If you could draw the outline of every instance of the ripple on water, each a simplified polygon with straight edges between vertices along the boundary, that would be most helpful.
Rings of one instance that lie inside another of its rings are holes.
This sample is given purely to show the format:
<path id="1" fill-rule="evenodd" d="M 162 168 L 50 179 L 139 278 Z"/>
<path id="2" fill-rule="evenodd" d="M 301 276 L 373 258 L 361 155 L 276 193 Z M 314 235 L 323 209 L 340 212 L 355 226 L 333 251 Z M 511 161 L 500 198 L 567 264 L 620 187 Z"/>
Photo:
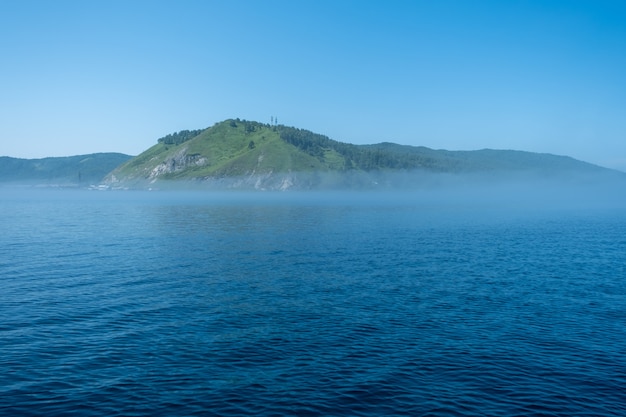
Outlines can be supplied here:
<path id="1" fill-rule="evenodd" d="M 121 200 L 104 205 L 86 200 L 63 208 L 61 200 L 30 205 L 19 227 L 15 225 L 25 207 L 9 207 L 0 223 L 6 232 L 0 247 L 0 369 L 0 412 L 15 415 L 365 415 L 490 415 L 494 416 L 561 415 L 625 416 L 626 412 L 626 290 L 623 283 L 626 218 L 583 214 L 498 217 L 494 220 L 447 210 L 444 215 L 405 205 L 366 206 L 287 204 L 257 206 Z"/>

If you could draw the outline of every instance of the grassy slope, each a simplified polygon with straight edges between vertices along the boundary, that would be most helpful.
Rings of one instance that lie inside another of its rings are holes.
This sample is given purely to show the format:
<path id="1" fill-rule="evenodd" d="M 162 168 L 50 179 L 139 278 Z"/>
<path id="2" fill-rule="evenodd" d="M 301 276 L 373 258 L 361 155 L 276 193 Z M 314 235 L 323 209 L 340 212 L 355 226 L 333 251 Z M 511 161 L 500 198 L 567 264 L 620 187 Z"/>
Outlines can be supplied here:
<path id="1" fill-rule="evenodd" d="M 135 178 L 143 175 L 150 169 L 154 168 L 160 161 L 167 151 L 167 146 L 162 144 L 158 144 L 153 146 L 139 155 L 116 168 L 109 176 L 112 174 L 124 177 Z"/>
<path id="2" fill-rule="evenodd" d="M 117 169 L 112 174 L 120 178 L 145 178 L 159 165 L 183 153 L 191 158 L 206 159 L 202 164 L 192 165 L 181 171 L 164 174 L 161 179 L 182 179 L 247 175 L 253 172 L 259 173 L 295 171 L 328 170 L 329 166 L 282 140 L 276 130 L 266 125 L 255 123 L 253 129 L 246 129 L 246 122 L 227 120 L 207 129 L 192 139 L 179 145 L 167 145 L 159 143 Z"/>
<path id="3" fill-rule="evenodd" d="M 517 151 L 484 150 L 476 151 L 449 151 L 388 143 L 369 145 L 354 145 L 335 141 L 324 136 L 307 131 L 283 126 L 272 126 L 254 122 L 235 120 L 228 120 L 216 124 L 189 140 L 177 145 L 159 143 L 117 169 L 112 174 L 123 181 L 151 179 L 160 169 L 159 179 L 192 179 L 233 177 L 284 172 L 353 172 L 415 170 L 452 173 L 528 170 L 543 172 L 583 171 L 590 172 L 608 171 L 602 168 L 566 157 Z"/>

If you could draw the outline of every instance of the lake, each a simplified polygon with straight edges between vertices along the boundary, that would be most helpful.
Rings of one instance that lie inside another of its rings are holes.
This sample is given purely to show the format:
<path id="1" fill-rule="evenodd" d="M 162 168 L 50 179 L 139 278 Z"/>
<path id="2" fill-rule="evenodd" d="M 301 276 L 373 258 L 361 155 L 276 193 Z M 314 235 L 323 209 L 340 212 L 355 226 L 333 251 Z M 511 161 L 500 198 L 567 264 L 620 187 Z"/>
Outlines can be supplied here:
<path id="1" fill-rule="evenodd" d="M 608 193 L 606 199 L 550 192 L 525 194 L 504 189 L 458 190 L 444 191 L 297 193 L 191 192 L 106 192 L 71 190 L 1 189 L 0 286 L 0 415 L 168 416 L 172 415 L 347 416 L 409 415 L 414 416 L 626 416 L 626 195 Z"/>

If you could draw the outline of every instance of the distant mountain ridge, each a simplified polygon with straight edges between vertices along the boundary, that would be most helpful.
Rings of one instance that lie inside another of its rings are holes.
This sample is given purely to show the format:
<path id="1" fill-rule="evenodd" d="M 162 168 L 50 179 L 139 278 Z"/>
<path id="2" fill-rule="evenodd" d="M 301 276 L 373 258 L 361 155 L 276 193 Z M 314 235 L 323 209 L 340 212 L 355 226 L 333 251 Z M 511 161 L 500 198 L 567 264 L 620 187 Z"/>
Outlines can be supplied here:
<path id="1" fill-rule="evenodd" d="M 131 156 L 119 153 L 96 153 L 92 154 L 63 157 L 51 157 L 36 159 L 27 159 L 7 157 L 0 157 L 0 183 L 13 183 L 37 185 L 86 186 L 100 183 L 106 175 L 118 166 L 132 158 Z"/>
<path id="2" fill-rule="evenodd" d="M 275 189 L 305 189 L 323 187 L 363 187 L 390 182 L 392 174 L 402 172 L 461 174 L 517 173 L 530 172 L 539 175 L 559 175 L 568 173 L 595 174 L 617 172 L 565 156 L 520 151 L 502 150 L 455 151 L 437 150 L 419 146 L 400 145 L 387 142 L 370 145 L 357 145 L 336 141 L 323 135 L 292 127 L 229 118 L 207 129 L 174 133 L 158 140 L 157 144 L 113 170 L 104 180 L 111 186 L 133 186 L 142 187 L 182 180 L 230 188 Z"/>
<path id="3" fill-rule="evenodd" d="M 612 171 L 606 168 L 565 156 L 516 150 L 506 150 L 486 149 L 467 151 L 436 150 L 424 147 L 418 147 L 388 143 L 382 143 L 373 145 L 362 145 L 374 149 L 382 149 L 388 152 L 397 153 L 413 153 L 428 157 L 437 162 L 436 167 L 444 171 L 473 172 L 486 171 L 535 170 L 546 173 L 566 170 L 581 171 L 592 173 Z"/>

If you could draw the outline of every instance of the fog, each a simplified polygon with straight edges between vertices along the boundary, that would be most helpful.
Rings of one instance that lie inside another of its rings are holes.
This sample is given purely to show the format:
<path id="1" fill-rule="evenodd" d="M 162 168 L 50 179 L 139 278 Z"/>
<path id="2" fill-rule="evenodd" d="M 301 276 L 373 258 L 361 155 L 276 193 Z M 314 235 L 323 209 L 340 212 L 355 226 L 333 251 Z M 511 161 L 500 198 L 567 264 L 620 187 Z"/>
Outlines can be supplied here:
<path id="1" fill-rule="evenodd" d="M 521 210 L 596 208 L 626 208 L 626 174 L 615 171 L 588 174 L 570 173 L 548 175 L 535 172 L 462 174 L 464 175 L 415 172 L 360 173 L 345 175 L 322 173 L 290 174 L 262 179 L 245 177 L 199 182 L 161 182 L 151 185 L 152 191 L 187 193 L 189 199 L 207 202 L 228 202 L 238 204 L 374 204 L 380 205 L 399 204 L 431 204 L 491 209 L 502 208 Z"/>
<path id="2" fill-rule="evenodd" d="M 362 173 L 343 176 L 323 173 L 291 174 L 284 176 L 266 177 L 264 182 L 252 177 L 233 178 L 210 181 L 164 181 L 148 184 L 136 184 L 135 189 L 122 189 L 102 191 L 60 187 L 0 186 L 1 199 L 62 200 L 87 199 L 95 201 L 136 201 L 162 203 L 249 205 L 283 204 L 328 205 L 419 205 L 423 206 L 491 210 L 501 209 L 518 211 L 522 210 L 567 209 L 626 209 L 626 174 L 608 171 L 600 174 L 572 174 L 549 175 L 525 172 L 511 174 L 491 173 L 454 175 L 418 172 L 386 173 Z"/>

